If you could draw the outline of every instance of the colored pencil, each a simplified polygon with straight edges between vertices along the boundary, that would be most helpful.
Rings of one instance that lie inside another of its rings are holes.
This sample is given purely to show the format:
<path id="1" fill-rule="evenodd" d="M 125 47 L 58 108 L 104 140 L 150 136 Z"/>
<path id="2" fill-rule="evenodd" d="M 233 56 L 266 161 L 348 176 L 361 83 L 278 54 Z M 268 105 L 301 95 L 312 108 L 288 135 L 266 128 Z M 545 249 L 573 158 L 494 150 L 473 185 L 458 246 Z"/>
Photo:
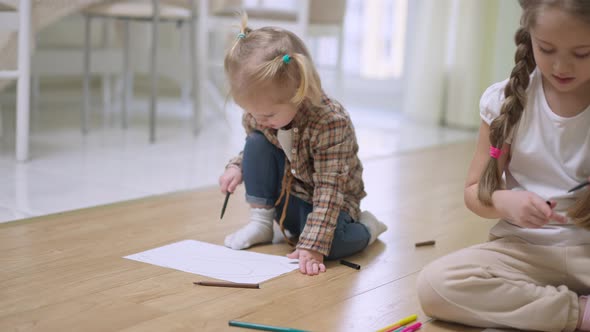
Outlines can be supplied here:
<path id="1" fill-rule="evenodd" d="M 340 260 L 340 264 L 345 265 L 354 269 L 359 270 L 361 269 L 361 266 L 357 264 L 344 260 Z"/>
<path id="2" fill-rule="evenodd" d="M 220 219 L 222 219 L 226 210 L 226 209 L 231 192 L 228 191 L 226 194 L 226 195 L 221 212 Z"/>
<path id="3" fill-rule="evenodd" d="M 283 327 L 274 326 L 254 323 L 244 322 L 232 320 L 231 319 L 228 323 L 230 327 L 231 326 L 246 328 L 258 330 L 278 332 L 309 332 L 307 331 L 298 329 Z"/>
<path id="4" fill-rule="evenodd" d="M 435 240 L 430 240 L 426 241 L 420 242 L 415 243 L 415 247 L 416 247 L 426 246 L 435 245 Z"/>
<path id="5" fill-rule="evenodd" d="M 413 314 L 398 321 L 385 327 L 378 330 L 377 332 L 379 332 L 392 331 L 401 327 L 416 320 L 417 320 L 417 315 Z"/>
<path id="6" fill-rule="evenodd" d="M 568 189 L 568 193 L 570 193 L 574 191 L 578 190 L 588 185 L 590 185 L 590 180 L 588 181 L 583 182 L 578 185 L 574 187 L 569 190 Z"/>
<path id="7" fill-rule="evenodd" d="M 413 332 L 421 328 L 422 324 L 421 322 L 417 322 L 409 326 L 402 330 L 402 332 Z"/>
<path id="8" fill-rule="evenodd" d="M 401 327 L 394 330 L 388 330 L 385 332 L 413 332 L 419 329 L 422 325 L 422 323 L 421 322 L 417 322 L 413 324 L 408 326 L 409 325 L 401 326 Z"/>
<path id="9" fill-rule="evenodd" d="M 253 288 L 258 289 L 260 288 L 259 284 L 241 283 L 226 282 L 208 281 L 199 281 L 197 282 L 192 282 L 196 285 L 206 286 L 223 287 L 244 288 Z"/>

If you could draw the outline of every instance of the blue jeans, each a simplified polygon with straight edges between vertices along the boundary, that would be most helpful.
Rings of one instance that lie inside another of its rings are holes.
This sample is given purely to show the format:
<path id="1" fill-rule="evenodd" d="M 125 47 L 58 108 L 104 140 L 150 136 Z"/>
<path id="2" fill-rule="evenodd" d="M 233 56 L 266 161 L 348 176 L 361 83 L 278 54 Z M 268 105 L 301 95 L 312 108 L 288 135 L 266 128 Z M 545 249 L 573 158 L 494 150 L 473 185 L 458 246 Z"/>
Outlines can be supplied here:
<path id="1" fill-rule="evenodd" d="M 243 154 L 242 170 L 246 193 L 246 201 L 251 204 L 273 207 L 280 194 L 285 165 L 285 153 L 268 141 L 261 132 L 253 132 L 247 137 Z M 357 222 L 345 211 L 340 211 L 338 218 L 331 249 L 327 259 L 336 259 L 354 254 L 364 249 L 368 244 L 370 237 L 369 232 L 365 226 Z M 300 235 L 306 224 L 308 214 L 313 211 L 313 205 L 291 194 L 284 222 L 284 227 L 296 236 Z M 279 220 L 284 204 L 284 200 L 277 207 L 274 219 Z"/>

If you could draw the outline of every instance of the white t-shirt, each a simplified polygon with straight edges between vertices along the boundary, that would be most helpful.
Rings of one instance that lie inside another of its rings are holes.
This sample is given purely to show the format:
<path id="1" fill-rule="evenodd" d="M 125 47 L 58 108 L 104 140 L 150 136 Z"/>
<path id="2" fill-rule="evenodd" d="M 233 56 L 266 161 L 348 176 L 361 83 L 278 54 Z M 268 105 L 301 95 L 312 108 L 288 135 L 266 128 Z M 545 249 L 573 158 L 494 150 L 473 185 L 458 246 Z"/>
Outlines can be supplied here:
<path id="1" fill-rule="evenodd" d="M 581 193 L 581 191 L 568 194 L 569 189 L 586 180 L 590 174 L 590 105 L 582 112 L 574 117 L 566 118 L 555 114 L 548 105 L 544 92 L 541 72 L 537 69 L 531 75 L 531 79 L 527 92 L 527 104 L 517 128 L 507 141 L 511 146 L 511 159 L 506 171 L 506 184 L 508 189 L 534 192 L 545 199 L 557 201 L 556 211 L 563 214 Z M 502 220 L 490 230 L 492 235 L 500 237 L 516 236 L 534 244 L 573 245 L 590 244 L 590 232 L 574 225 L 570 222 L 565 225 L 553 222 L 540 229 L 525 229 Z M 489 87 L 484 93 L 480 102 L 480 114 L 483 120 L 489 124 L 499 115 L 504 96 L 504 88 L 509 80 L 505 80 Z"/>
<path id="2" fill-rule="evenodd" d="M 294 152 L 296 151 L 292 151 L 292 128 L 287 130 L 279 129 L 277 132 L 277 138 L 285 154 L 289 161 L 293 160 L 292 159 L 292 154 L 296 153 Z"/>

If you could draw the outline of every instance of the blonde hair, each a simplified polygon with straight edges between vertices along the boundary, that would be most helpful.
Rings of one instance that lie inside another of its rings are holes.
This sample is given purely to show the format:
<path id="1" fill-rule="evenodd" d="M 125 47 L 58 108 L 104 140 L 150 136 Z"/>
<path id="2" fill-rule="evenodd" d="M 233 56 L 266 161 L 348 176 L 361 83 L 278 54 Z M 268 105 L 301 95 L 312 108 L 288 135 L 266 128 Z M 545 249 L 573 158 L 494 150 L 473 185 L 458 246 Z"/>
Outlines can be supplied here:
<path id="1" fill-rule="evenodd" d="M 590 1 L 586 0 L 519 0 L 522 9 L 521 24 L 515 35 L 515 41 L 517 48 L 515 55 L 515 65 L 510 75 L 509 81 L 504 90 L 505 98 L 501 108 L 500 114 L 490 125 L 490 132 L 489 139 L 492 147 L 501 148 L 505 141 L 518 123 L 526 106 L 527 100 L 526 90 L 529 84 L 529 78 L 536 65 L 533 55 L 532 43 L 529 31 L 536 23 L 537 14 L 542 10 L 549 7 L 560 8 L 590 24 Z M 490 158 L 480 179 L 479 184 L 478 198 L 484 205 L 492 206 L 491 194 L 502 187 L 502 181 L 497 158 Z M 568 216 L 572 218 L 577 225 L 590 229 L 590 189 L 585 192 L 568 210 Z"/>
<path id="2" fill-rule="evenodd" d="M 254 30 L 247 27 L 247 14 L 243 12 L 241 22 L 241 29 L 233 45 L 227 53 L 224 62 L 224 68 L 230 84 L 230 89 L 229 93 L 231 97 L 251 93 L 257 89 L 264 88 L 269 84 L 284 90 L 290 102 L 298 106 L 304 103 L 320 106 L 323 93 L 320 79 L 307 49 L 301 39 L 291 32 L 277 27 L 265 27 Z"/>

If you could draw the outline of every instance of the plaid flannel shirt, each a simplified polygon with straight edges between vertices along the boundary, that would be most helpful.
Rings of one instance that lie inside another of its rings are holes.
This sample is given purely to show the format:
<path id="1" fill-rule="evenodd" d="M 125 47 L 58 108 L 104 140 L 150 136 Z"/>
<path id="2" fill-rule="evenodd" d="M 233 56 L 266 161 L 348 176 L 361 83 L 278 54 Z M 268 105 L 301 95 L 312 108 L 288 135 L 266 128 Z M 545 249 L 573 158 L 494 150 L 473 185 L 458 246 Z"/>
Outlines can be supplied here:
<path id="1" fill-rule="evenodd" d="M 353 125 L 347 112 L 340 104 L 324 95 L 321 101 L 326 107 L 318 107 L 306 105 L 301 106 L 292 122 L 292 151 L 284 151 L 291 154 L 291 161 L 285 159 L 285 169 L 293 175 L 293 181 L 290 193 L 313 205 L 313 211 L 308 215 L 306 225 L 301 233 L 296 247 L 316 251 L 328 256 L 330 251 L 338 216 L 341 210 L 347 211 L 354 220 L 359 221 L 361 199 L 366 196 L 362 175 L 363 168 L 358 156 L 358 145 Z M 244 113 L 243 124 L 248 134 L 254 131 L 261 131 L 269 141 L 282 150 L 282 148 L 277 138 L 277 130 L 269 128 L 261 128 L 250 114 Z M 242 153 L 233 159 L 229 163 L 241 167 Z"/>

